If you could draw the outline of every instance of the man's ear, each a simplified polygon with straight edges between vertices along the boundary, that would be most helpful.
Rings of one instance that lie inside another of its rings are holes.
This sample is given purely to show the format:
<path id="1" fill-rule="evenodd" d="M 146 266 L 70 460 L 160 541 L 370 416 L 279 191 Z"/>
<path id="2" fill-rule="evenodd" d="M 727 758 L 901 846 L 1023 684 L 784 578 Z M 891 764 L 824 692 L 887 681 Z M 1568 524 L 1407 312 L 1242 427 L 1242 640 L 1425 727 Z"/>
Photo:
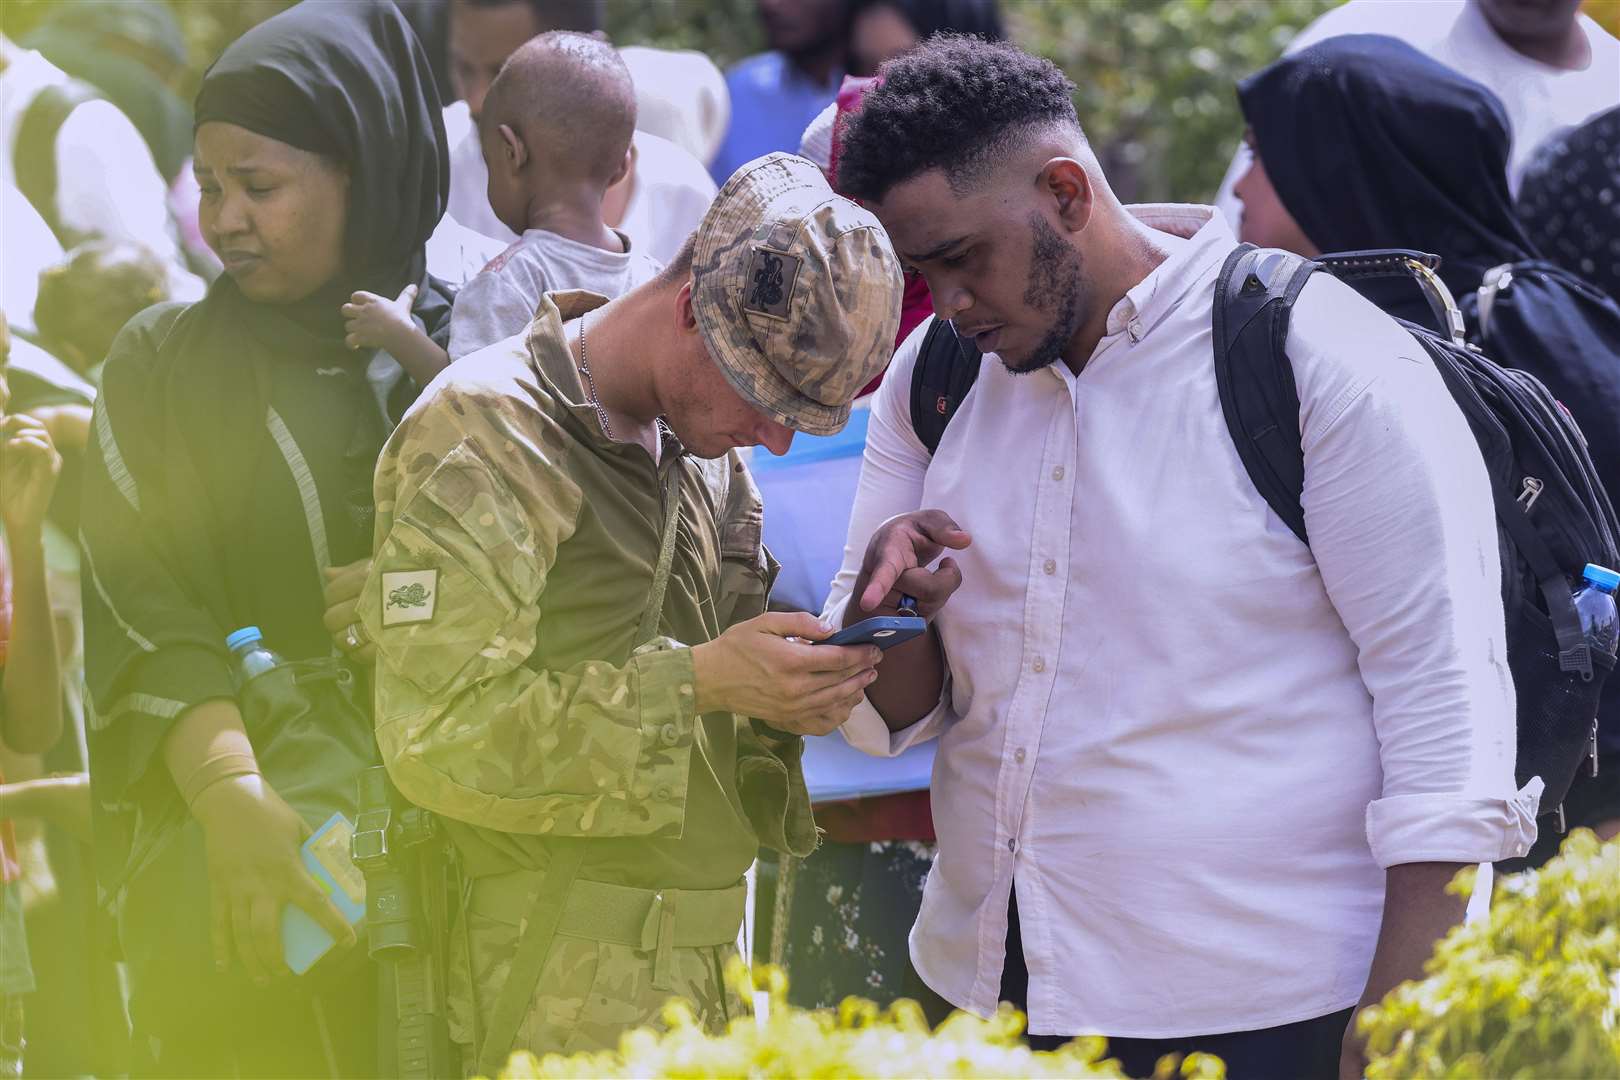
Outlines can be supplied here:
<path id="1" fill-rule="evenodd" d="M 1050 159 L 1043 167 L 1036 183 L 1042 195 L 1051 199 L 1058 216 L 1071 233 L 1078 233 L 1086 227 L 1095 205 L 1094 190 L 1090 178 L 1082 164 L 1073 158 L 1061 157 Z"/>
<path id="2" fill-rule="evenodd" d="M 496 129 L 502 144 L 504 158 L 513 172 L 521 171 L 531 159 L 525 143 L 510 125 L 502 124 Z"/>
<path id="3" fill-rule="evenodd" d="M 692 302 L 692 282 L 689 277 L 681 286 L 676 295 L 675 310 L 677 329 L 685 333 L 692 333 L 697 331 L 697 324 Z"/>

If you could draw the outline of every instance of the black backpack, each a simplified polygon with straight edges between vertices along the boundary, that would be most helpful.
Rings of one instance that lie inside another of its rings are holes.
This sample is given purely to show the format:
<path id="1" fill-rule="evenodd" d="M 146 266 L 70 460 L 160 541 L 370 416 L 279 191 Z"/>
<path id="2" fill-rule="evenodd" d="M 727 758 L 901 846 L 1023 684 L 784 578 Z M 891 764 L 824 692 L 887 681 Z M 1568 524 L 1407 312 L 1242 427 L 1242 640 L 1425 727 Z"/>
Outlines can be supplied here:
<path id="1" fill-rule="evenodd" d="M 1521 371 L 1502 367 L 1462 341 L 1462 318 L 1433 270 L 1439 259 L 1410 251 L 1353 252 L 1310 260 L 1287 252 L 1242 245 L 1227 258 L 1217 283 L 1213 313 L 1214 359 L 1220 402 L 1235 445 L 1256 489 L 1302 542 L 1309 543 L 1301 503 L 1304 475 L 1297 388 L 1284 348 L 1292 306 L 1312 273 L 1324 270 L 1346 281 L 1391 276 L 1415 277 L 1450 338 L 1400 319 L 1428 353 L 1476 437 L 1490 477 L 1497 515 L 1509 660 L 1517 697 L 1517 780 L 1521 786 L 1537 775 L 1545 785 L 1541 804 L 1563 830 L 1562 802 L 1583 761 L 1590 757 L 1595 771 L 1598 699 L 1614 658 L 1589 646 L 1572 601 L 1572 585 L 1587 562 L 1620 565 L 1620 527 L 1574 420 L 1538 380 Z M 918 437 L 932 454 L 981 370 L 981 353 L 946 320 L 936 319 L 925 335 L 910 384 L 911 420 Z"/>

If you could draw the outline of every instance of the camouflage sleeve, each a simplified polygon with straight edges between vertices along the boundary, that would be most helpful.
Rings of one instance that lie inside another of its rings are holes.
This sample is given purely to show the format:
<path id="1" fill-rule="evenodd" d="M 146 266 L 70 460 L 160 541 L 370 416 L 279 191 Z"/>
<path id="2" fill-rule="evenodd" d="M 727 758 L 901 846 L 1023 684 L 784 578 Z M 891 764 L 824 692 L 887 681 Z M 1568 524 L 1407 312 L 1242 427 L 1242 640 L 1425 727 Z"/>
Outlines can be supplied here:
<path id="1" fill-rule="evenodd" d="M 376 732 L 383 759 L 401 793 L 419 805 L 475 825 L 506 832 L 598 837 L 679 835 L 683 825 L 689 762 L 696 730 L 694 676 L 689 648 L 640 651 L 623 666 L 591 661 L 559 672 L 525 666 L 536 647 L 542 594 L 559 546 L 574 532 L 582 495 L 562 467 L 567 445 L 538 415 L 473 438 L 464 433 L 501 406 L 453 399 L 414 410 L 391 441 L 378 470 L 378 548 L 361 603 L 361 619 L 377 644 Z"/>

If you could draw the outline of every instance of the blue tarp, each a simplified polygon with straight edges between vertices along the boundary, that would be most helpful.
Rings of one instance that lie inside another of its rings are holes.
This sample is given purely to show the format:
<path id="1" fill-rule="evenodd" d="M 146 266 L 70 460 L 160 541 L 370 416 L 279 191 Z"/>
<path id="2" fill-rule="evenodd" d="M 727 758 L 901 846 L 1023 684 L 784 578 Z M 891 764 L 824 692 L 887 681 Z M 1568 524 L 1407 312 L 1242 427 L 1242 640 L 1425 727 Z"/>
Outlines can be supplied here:
<path id="1" fill-rule="evenodd" d="M 749 463 L 765 504 L 764 539 L 783 567 L 772 596 L 778 602 L 819 613 L 842 561 L 850 512 L 857 488 L 870 411 L 857 407 L 844 431 L 829 437 L 797 435 L 788 454 L 778 458 L 757 450 Z M 804 768 L 812 800 L 816 802 L 927 789 L 936 745 L 931 742 L 912 748 L 897 758 L 873 758 L 854 749 L 839 734 L 807 740 Z"/>

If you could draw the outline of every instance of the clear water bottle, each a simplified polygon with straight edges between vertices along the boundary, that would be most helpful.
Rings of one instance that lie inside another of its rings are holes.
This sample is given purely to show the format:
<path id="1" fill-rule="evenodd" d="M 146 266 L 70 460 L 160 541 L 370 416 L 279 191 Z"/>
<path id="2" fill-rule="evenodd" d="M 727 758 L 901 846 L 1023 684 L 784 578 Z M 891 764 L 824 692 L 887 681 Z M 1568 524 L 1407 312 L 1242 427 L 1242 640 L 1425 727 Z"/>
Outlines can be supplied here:
<path id="1" fill-rule="evenodd" d="M 263 635 L 257 626 L 248 626 L 237 630 L 227 636 L 226 643 L 236 659 L 239 680 L 243 682 L 283 664 L 283 659 L 263 644 Z"/>
<path id="2" fill-rule="evenodd" d="M 1586 564 L 1583 573 L 1584 585 L 1575 593 L 1573 599 L 1584 630 L 1593 648 L 1601 650 L 1614 657 L 1620 645 L 1620 613 L 1617 609 L 1616 592 L 1620 585 L 1620 573 L 1596 564 Z"/>

